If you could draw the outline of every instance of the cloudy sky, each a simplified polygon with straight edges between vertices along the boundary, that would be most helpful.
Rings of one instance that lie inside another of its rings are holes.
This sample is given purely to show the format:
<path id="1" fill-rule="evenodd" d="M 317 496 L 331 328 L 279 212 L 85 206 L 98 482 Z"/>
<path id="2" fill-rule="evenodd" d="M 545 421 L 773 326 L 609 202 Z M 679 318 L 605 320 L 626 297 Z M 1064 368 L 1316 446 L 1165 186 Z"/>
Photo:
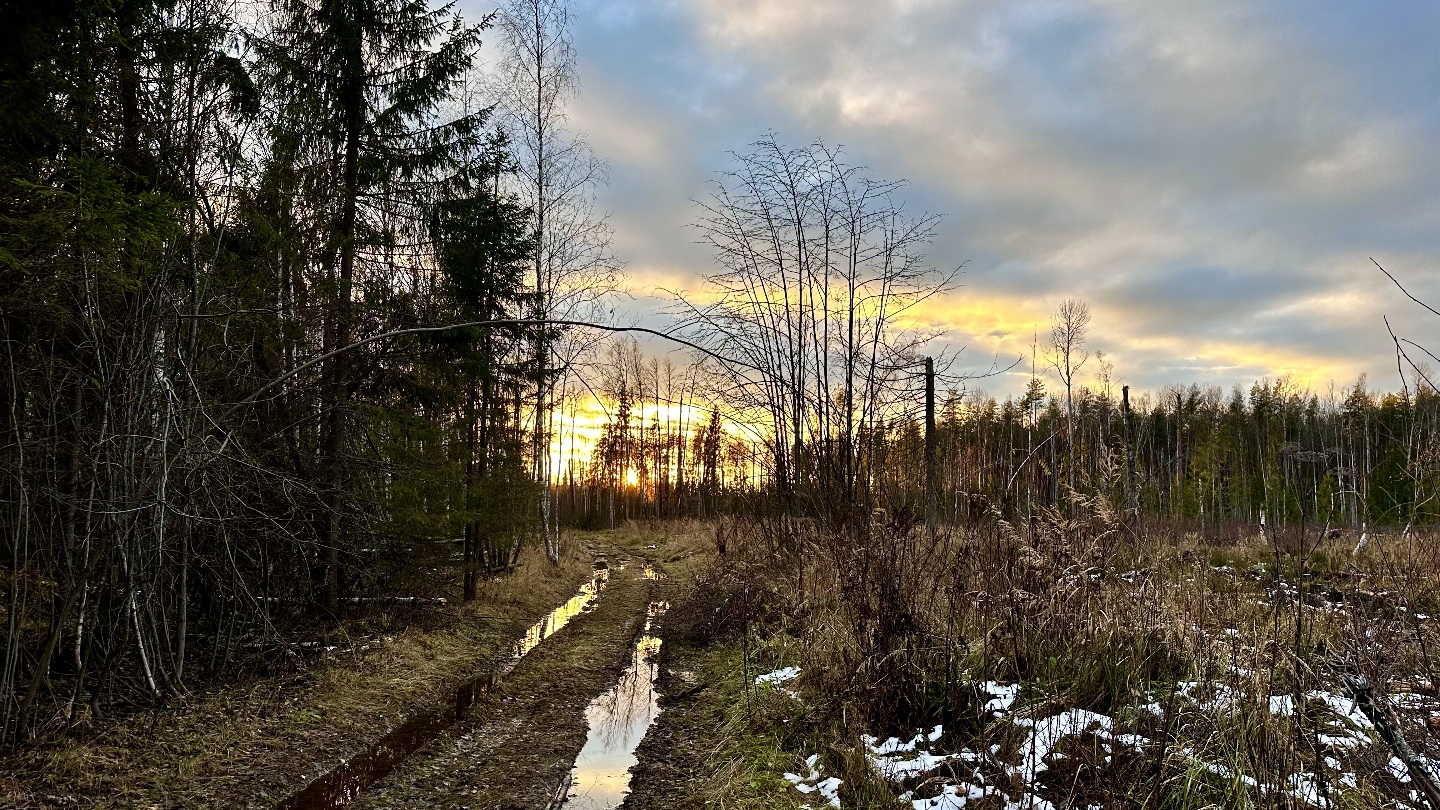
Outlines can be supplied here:
<path id="1" fill-rule="evenodd" d="M 1440 323 L 1423 318 L 1368 261 L 1372 256 L 1434 302 L 1440 294 L 1440 6 L 1427 1 L 1123 0 L 575 0 L 582 88 L 572 119 L 611 168 L 604 197 L 635 298 L 625 306 L 652 322 L 656 287 L 689 287 L 711 259 L 688 228 L 711 177 L 768 130 L 794 146 L 822 137 L 883 178 L 909 180 L 908 207 L 945 215 L 930 256 L 939 267 L 967 263 L 962 287 L 934 312 L 972 371 L 1028 353 L 1031 335 L 1064 296 L 1088 301 L 1095 316 L 1091 346 L 1110 355 L 1118 378 L 1144 389 L 1181 381 L 1227 385 L 1290 373 L 1322 391 L 1366 371 L 1380 388 L 1399 385 L 1382 314 L 1415 338 L 1440 343 Z M 991 379 L 980 384 L 998 394 L 1019 388 L 1015 380 Z"/>

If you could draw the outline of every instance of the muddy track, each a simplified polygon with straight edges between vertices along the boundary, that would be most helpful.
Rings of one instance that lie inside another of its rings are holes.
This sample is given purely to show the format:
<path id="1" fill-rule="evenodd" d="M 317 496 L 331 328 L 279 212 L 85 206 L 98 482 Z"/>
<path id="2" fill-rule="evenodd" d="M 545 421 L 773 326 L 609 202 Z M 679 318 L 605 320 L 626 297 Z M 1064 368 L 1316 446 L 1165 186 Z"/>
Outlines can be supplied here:
<path id="1" fill-rule="evenodd" d="M 631 792 L 619 810 L 666 810 L 703 804 L 696 796 L 696 778 L 707 772 L 705 735 L 715 729 L 721 719 L 698 695 L 707 686 L 676 674 L 697 669 L 699 651 L 665 640 L 659 662 L 661 675 L 656 684 L 662 695 L 660 702 L 662 711 L 635 752 L 639 760 L 632 773 Z"/>
<path id="2" fill-rule="evenodd" d="M 477 696 L 467 718 L 445 732 L 359 796 L 352 808 L 451 808 L 532 810 L 548 807 L 563 784 L 588 734 L 584 708 L 618 679 L 630 657 L 632 646 L 643 624 L 649 602 L 658 597 L 658 583 L 645 579 L 639 566 L 612 570 L 607 590 L 593 611 L 578 617 L 531 652 L 491 690 Z"/>

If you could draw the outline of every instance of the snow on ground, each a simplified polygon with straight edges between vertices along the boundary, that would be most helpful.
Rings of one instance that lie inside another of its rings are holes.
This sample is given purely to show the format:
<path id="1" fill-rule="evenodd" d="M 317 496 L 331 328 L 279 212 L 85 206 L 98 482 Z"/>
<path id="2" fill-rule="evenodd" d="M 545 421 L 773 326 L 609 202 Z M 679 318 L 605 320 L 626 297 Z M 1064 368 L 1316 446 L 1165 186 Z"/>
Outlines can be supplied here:
<path id="1" fill-rule="evenodd" d="M 1022 735 L 1012 762 L 1002 761 L 1000 744 L 984 750 L 944 750 L 938 745 L 945 733 L 942 726 L 919 730 L 910 738 L 862 736 L 866 756 L 874 773 L 899 786 L 921 784 L 926 795 L 915 795 L 921 789 L 907 790 L 898 797 L 916 810 L 959 810 L 982 799 L 1006 810 L 1056 810 L 1056 805 L 1044 796 L 1043 775 L 1061 755 L 1059 751 L 1066 740 L 1074 739 L 1097 745 L 1107 764 L 1119 752 L 1143 754 L 1152 741 L 1141 734 L 1121 733 L 1119 720 L 1111 716 L 1077 708 L 1040 715 L 1018 716 L 1011 714 L 1022 687 L 989 681 L 974 684 L 981 693 L 981 714 Z M 1359 786 L 1357 756 L 1382 745 L 1374 726 L 1351 698 L 1320 689 L 1305 693 L 1304 702 L 1320 712 L 1316 739 L 1327 750 L 1323 760 L 1323 781 L 1310 771 L 1291 773 L 1270 783 L 1236 770 L 1231 764 L 1209 761 L 1201 751 L 1172 741 L 1172 750 L 1189 758 L 1199 768 L 1255 794 L 1284 796 L 1301 806 L 1331 810 L 1333 790 Z M 1295 717 L 1297 698 L 1289 694 L 1249 696 L 1244 690 L 1212 682 L 1191 681 L 1178 683 L 1172 695 L 1139 704 L 1140 712 L 1164 717 L 1163 698 L 1173 710 L 1230 713 L 1251 705 L 1278 717 Z M 819 795 L 830 807 L 840 808 L 840 778 L 825 777 L 817 754 L 805 759 L 809 775 L 787 773 L 783 777 L 802 793 Z M 1402 761 L 1390 758 L 1386 772 L 1403 786 L 1412 780 Z M 799 672 L 794 667 L 772 673 L 774 682 L 793 679 Z M 1412 793 L 1414 805 L 1396 804 L 1400 808 L 1424 806 L 1419 793 Z M 1400 695 L 1399 703 L 1419 702 L 1420 696 Z M 1440 774 L 1440 762 L 1428 761 L 1431 771 Z"/>
<path id="2" fill-rule="evenodd" d="M 800 675 L 801 671 L 799 667 L 792 666 L 787 667 L 768 673 L 760 675 L 755 678 L 755 684 L 761 685 L 785 683 L 794 679 Z"/>
<path id="3" fill-rule="evenodd" d="M 838 777 L 823 777 L 823 766 L 819 761 L 819 754 L 813 754 L 805 760 L 809 773 L 805 775 L 787 772 L 782 777 L 800 792 L 805 794 L 818 793 L 832 808 L 840 808 L 839 789 L 843 782 Z"/>
<path id="4" fill-rule="evenodd" d="M 925 750 L 930 744 L 938 741 L 943 734 L 943 726 L 936 725 L 929 733 L 919 732 L 909 741 L 903 742 L 893 736 L 880 744 L 876 738 L 866 735 L 862 737 L 871 767 L 889 781 L 898 782 L 932 772 L 948 761 L 966 758 L 968 751 L 957 754 L 933 754 Z"/>
<path id="5" fill-rule="evenodd" d="M 980 689 L 991 698 L 981 708 L 982 714 L 988 714 L 995 718 L 1001 717 L 1004 713 L 1008 712 L 1018 697 L 1020 689 L 1020 685 L 1002 685 L 992 681 L 987 681 L 980 685 Z"/>

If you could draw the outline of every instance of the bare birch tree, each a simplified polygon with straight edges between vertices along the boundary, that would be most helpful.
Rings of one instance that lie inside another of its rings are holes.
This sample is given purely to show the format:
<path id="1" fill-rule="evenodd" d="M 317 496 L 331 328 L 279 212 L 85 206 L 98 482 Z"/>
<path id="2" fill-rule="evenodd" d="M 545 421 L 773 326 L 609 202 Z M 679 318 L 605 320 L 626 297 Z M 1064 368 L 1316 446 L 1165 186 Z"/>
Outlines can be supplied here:
<path id="1" fill-rule="evenodd" d="M 717 180 L 697 224 L 702 241 L 712 247 L 718 267 L 703 275 L 705 304 L 680 298 L 686 321 L 697 337 L 716 351 L 765 371 L 728 367 L 717 370 L 737 410 L 761 418 L 768 426 L 767 447 L 771 478 L 789 510 L 798 509 L 797 497 L 808 492 L 821 512 L 840 505 L 865 506 L 869 498 L 870 454 L 866 447 L 883 428 L 890 407 L 916 391 L 904 378 L 918 350 L 933 334 L 910 326 L 917 306 L 951 286 L 956 274 L 933 270 L 922 251 L 934 234 L 937 215 L 910 216 L 896 196 L 903 183 L 877 180 L 822 142 L 795 149 L 784 146 L 772 135 L 757 143 Z"/>
<path id="2" fill-rule="evenodd" d="M 598 305 L 602 296 L 614 289 L 619 266 L 611 251 L 611 228 L 596 206 L 595 191 L 605 180 L 605 167 L 582 138 L 567 129 L 567 107 L 578 87 L 569 0 L 504 0 L 497 19 L 502 55 L 495 72 L 495 90 L 503 125 L 509 132 L 518 169 L 518 196 L 531 209 L 535 234 L 533 314 L 536 320 L 595 319 L 601 315 Z M 550 437 L 554 420 L 553 406 L 558 378 L 592 342 L 557 330 L 539 332 L 534 345 L 535 384 L 531 444 L 533 473 L 540 486 L 539 516 L 542 540 L 550 560 L 559 562 L 559 530 L 553 507 Z"/>
<path id="3" fill-rule="evenodd" d="M 1046 352 L 1046 361 L 1055 372 L 1065 389 L 1066 402 L 1067 464 L 1068 485 L 1074 490 L 1075 484 L 1074 389 L 1075 377 L 1090 358 L 1090 354 L 1084 347 L 1088 338 L 1091 316 L 1087 303 L 1068 297 L 1061 302 L 1051 320 L 1050 342 Z"/>

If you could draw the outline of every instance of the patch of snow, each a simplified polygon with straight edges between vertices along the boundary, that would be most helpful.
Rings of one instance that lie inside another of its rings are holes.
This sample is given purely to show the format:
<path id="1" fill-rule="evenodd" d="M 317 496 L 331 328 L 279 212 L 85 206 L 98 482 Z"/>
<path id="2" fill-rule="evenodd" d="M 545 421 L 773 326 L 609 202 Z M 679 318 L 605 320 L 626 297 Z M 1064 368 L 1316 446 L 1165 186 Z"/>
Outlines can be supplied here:
<path id="1" fill-rule="evenodd" d="M 1287 779 L 1284 791 L 1294 798 L 1309 805 L 1322 808 L 1328 808 L 1332 805 L 1329 800 L 1321 794 L 1321 788 L 1314 775 L 1306 773 L 1294 773 Z"/>
<path id="2" fill-rule="evenodd" d="M 887 756 L 899 753 L 907 753 L 915 750 L 920 741 L 924 739 L 924 735 L 918 733 L 914 738 L 903 742 L 898 737 L 890 737 L 882 743 L 877 743 L 879 739 L 866 735 L 862 735 L 862 740 L 873 756 Z"/>
<path id="3" fill-rule="evenodd" d="M 760 675 L 754 679 L 755 684 L 759 685 L 785 683 L 794 679 L 800 675 L 801 671 L 799 667 L 787 667 L 768 673 Z"/>
<path id="4" fill-rule="evenodd" d="M 1176 690 L 1179 695 L 1192 701 L 1202 710 L 1219 712 L 1233 709 L 1239 702 L 1240 694 L 1234 689 L 1222 683 L 1211 683 L 1203 685 L 1208 687 L 1210 697 L 1200 697 L 1206 691 L 1200 681 L 1182 681 L 1177 684 Z"/>
<path id="5" fill-rule="evenodd" d="M 990 714 L 997 719 L 1012 707 L 1018 697 L 1020 690 L 1020 684 L 1003 685 L 993 681 L 986 681 L 980 685 L 981 692 L 991 697 L 981 708 L 981 712 Z"/>
<path id="6" fill-rule="evenodd" d="M 1164 706 L 1158 701 L 1153 700 L 1136 707 L 1141 712 L 1147 713 L 1156 718 L 1163 718 L 1165 713 Z"/>
<path id="7" fill-rule="evenodd" d="M 1113 762 L 1125 751 L 1143 751 L 1152 741 L 1142 734 L 1118 733 L 1115 718 L 1083 709 L 1072 709 L 1041 717 L 1011 717 L 1009 723 L 1023 734 L 1017 760 L 1002 761 L 1000 745 L 990 745 L 989 752 L 967 749 L 947 753 L 932 747 L 944 737 L 944 727 L 917 731 L 911 738 L 863 736 L 864 752 L 876 774 L 892 782 L 921 785 L 898 797 L 912 810 L 960 810 L 983 800 L 1002 810 L 1057 810 L 1043 795 L 1042 777 L 1064 755 L 1058 750 L 1067 739 L 1080 738 L 1096 742 L 1106 763 Z M 1331 810 L 1334 804 L 1324 788 L 1349 792 L 1359 788 L 1358 772 L 1348 763 L 1354 750 L 1378 745 L 1375 728 L 1351 698 L 1323 690 L 1311 690 L 1303 695 L 1304 704 L 1320 709 L 1323 718 L 1316 741 L 1328 749 L 1320 776 L 1303 769 L 1262 781 L 1227 764 L 1207 762 L 1196 751 L 1180 750 L 1200 768 L 1242 789 L 1277 798 L 1297 806 Z M 1276 717 L 1294 717 L 1301 708 L 1294 694 L 1269 695 L 1214 682 L 1188 681 L 1177 684 L 1174 693 L 1194 711 L 1236 711 L 1256 701 Z M 976 683 L 982 694 L 982 716 L 1000 718 L 1011 711 L 1020 693 L 1019 684 Z M 809 759 L 810 776 L 785 775 L 797 788 L 825 799 L 838 808 L 838 779 L 832 793 L 822 792 L 822 776 L 815 757 Z M 1392 757 L 1386 770 L 1403 784 L 1412 785 L 1404 764 Z M 1162 717 L 1164 709 L 1160 699 L 1138 705 L 1139 711 Z M 1422 696 L 1400 692 L 1396 701 L 1413 706 Z M 931 776 L 948 762 L 947 776 Z"/>
<path id="8" fill-rule="evenodd" d="M 1295 703 L 1293 695 L 1273 695 L 1269 697 L 1269 712 L 1273 715 L 1281 717 L 1286 717 L 1293 716 L 1295 712 Z"/>
<path id="9" fill-rule="evenodd" d="M 1047 769 L 1048 765 L 1044 760 L 1061 740 L 1067 737 L 1081 734 L 1088 730 L 1097 730 L 1097 735 L 1110 739 L 1114 721 L 1108 716 L 1081 709 L 1071 709 L 1063 713 L 1039 720 L 1021 719 L 1015 721 L 1015 725 L 1032 729 L 1027 741 L 1021 745 L 1023 760 L 1019 768 L 1020 777 L 1028 784 L 1033 784 L 1037 774 Z"/>
<path id="10" fill-rule="evenodd" d="M 1114 741 L 1125 747 L 1138 751 L 1143 751 L 1144 745 L 1148 743 L 1150 739 L 1138 734 L 1122 734 L 1114 736 Z"/>
<path id="11" fill-rule="evenodd" d="M 914 810 L 957 810 L 984 798 L 1003 810 L 1056 810 L 1055 805 L 1040 795 L 1037 777 L 1062 755 L 1055 750 L 1064 739 L 1089 733 L 1094 736 L 1112 756 L 1117 750 L 1141 750 L 1150 742 L 1143 734 L 1115 734 L 1115 721 L 1109 716 L 1079 709 L 1073 709 L 1049 717 L 1014 719 L 1013 726 L 1029 730 L 1020 748 L 1021 761 L 1016 765 L 999 761 L 1000 745 L 991 745 L 988 755 L 965 749 L 956 754 L 936 755 L 917 750 L 911 761 L 921 768 L 947 760 L 963 762 L 973 767 L 985 762 L 1003 769 L 999 779 L 989 779 L 977 769 L 967 778 L 947 778 L 944 784 L 932 789 L 939 791 L 937 795 L 917 798 L 912 791 L 900 796 Z M 1018 687 L 988 683 L 983 686 L 990 695 L 998 693 L 1004 707 L 1008 709 L 1018 693 Z M 876 767 L 896 781 L 924 772 L 903 767 L 910 762 L 897 762 L 893 757 L 888 761 L 889 771 Z M 908 741 L 893 738 L 882 743 L 870 741 L 871 750 L 897 751 L 917 745 L 921 737 Z M 929 739 L 939 739 L 937 728 Z"/>
<path id="12" fill-rule="evenodd" d="M 1408 710 L 1418 710 L 1423 709 L 1431 704 L 1432 699 L 1420 694 L 1408 692 L 1391 693 L 1390 698 L 1393 704 L 1398 708 Z"/>
<path id="13" fill-rule="evenodd" d="M 1308 693 L 1310 697 L 1321 700 L 1338 715 L 1347 720 L 1360 729 L 1369 731 L 1374 728 L 1373 723 L 1359 710 L 1355 701 L 1342 695 L 1316 690 Z"/>
<path id="14" fill-rule="evenodd" d="M 840 809 L 841 805 L 838 794 L 839 789 L 842 784 L 842 780 L 836 777 L 831 777 L 817 783 L 816 787 L 822 797 L 826 799 L 831 806 Z"/>
<path id="15" fill-rule="evenodd" d="M 838 792 L 843 781 L 836 777 L 823 778 L 823 768 L 819 762 L 819 754 L 812 754 L 804 760 L 810 774 L 804 775 L 788 772 L 781 776 L 802 794 L 818 793 L 830 806 L 837 809 L 841 807 Z"/>
<path id="16" fill-rule="evenodd" d="M 934 754 L 922 749 L 943 737 L 943 726 L 937 724 L 928 734 L 922 730 L 909 740 L 903 741 L 896 737 L 891 737 L 882 742 L 869 735 L 861 736 L 871 767 L 888 780 L 897 782 L 933 771 L 946 762 L 964 758 L 965 754 Z"/>
<path id="17" fill-rule="evenodd" d="M 938 755 L 925 752 L 918 752 L 914 758 L 901 760 L 893 759 L 872 760 L 872 764 L 890 781 L 902 781 L 909 778 L 929 773 L 935 770 L 941 765 L 949 761 L 960 758 L 959 754 L 942 754 Z"/>
<path id="18" fill-rule="evenodd" d="M 941 794 L 933 797 L 916 799 L 908 792 L 901 795 L 901 800 L 909 802 L 914 810 L 962 810 L 970 800 L 978 800 L 997 794 L 994 789 L 988 786 L 963 783 L 958 785 L 952 784 L 943 785 Z"/>
<path id="19" fill-rule="evenodd" d="M 1200 762 L 1201 766 L 1206 770 L 1224 779 L 1240 782 L 1253 789 L 1259 788 L 1261 784 L 1255 779 L 1245 774 L 1237 772 L 1225 765 L 1217 763 L 1210 763 Z"/>

